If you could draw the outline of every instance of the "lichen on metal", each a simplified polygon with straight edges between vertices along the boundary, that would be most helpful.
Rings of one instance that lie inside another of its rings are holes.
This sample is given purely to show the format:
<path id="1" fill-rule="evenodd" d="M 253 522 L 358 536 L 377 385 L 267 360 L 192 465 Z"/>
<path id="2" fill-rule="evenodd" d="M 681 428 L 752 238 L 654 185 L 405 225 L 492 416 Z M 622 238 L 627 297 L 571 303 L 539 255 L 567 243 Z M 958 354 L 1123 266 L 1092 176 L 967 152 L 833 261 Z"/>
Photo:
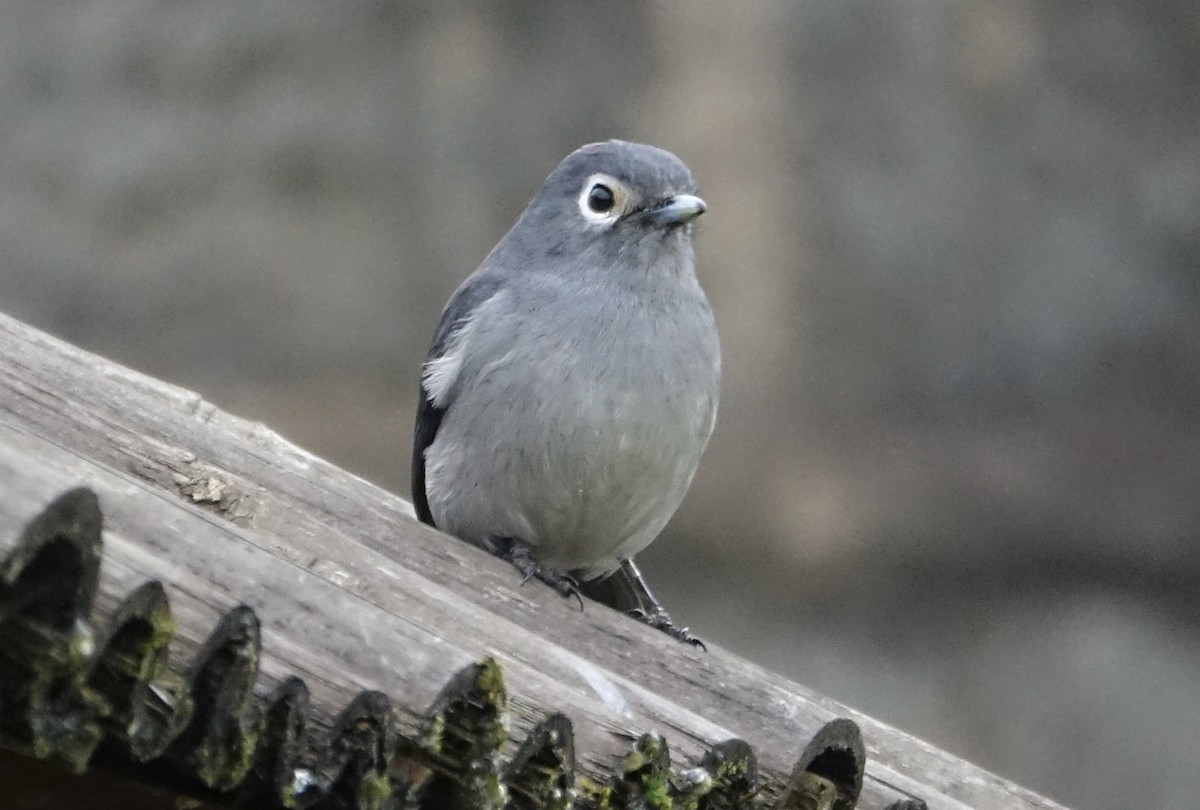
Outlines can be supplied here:
<path id="1" fill-rule="evenodd" d="M 531 727 L 511 757 L 504 756 L 512 729 L 502 666 L 490 656 L 452 674 L 412 739 L 398 734 L 395 712 L 386 694 L 368 691 L 353 697 L 321 740 L 311 738 L 308 689 L 298 677 L 285 678 L 269 696 L 256 695 L 261 649 L 259 618 L 244 605 L 225 613 L 183 674 L 171 669 L 169 652 L 176 630 L 165 588 L 155 581 L 144 584 L 123 600 L 97 644 L 90 617 L 99 579 L 102 516 L 95 494 L 81 488 L 60 496 L 25 528 L 14 548 L 0 564 L 0 745 L 40 758 L 57 758 L 78 772 L 93 764 L 174 792 L 233 807 L 378 810 L 461 808 L 475 810 L 564 810 L 575 807 L 603 810 L 731 810 L 743 808 L 850 810 L 858 799 L 865 756 L 858 728 L 849 719 L 828 723 L 805 748 L 787 785 L 760 780 L 753 750 L 737 738 L 713 745 L 695 768 L 673 770 L 667 741 L 655 732 L 640 735 L 606 778 L 593 781 L 577 775 L 572 722 L 556 712 Z M 894 810 L 918 810 L 920 802 L 895 806 Z"/>
<path id="2" fill-rule="evenodd" d="M 633 747 L 621 760 L 618 777 L 614 782 L 611 801 L 619 807 L 645 807 L 651 810 L 667 810 L 671 807 L 670 786 L 670 755 L 666 740 L 658 733 L 647 733 L 638 738 Z"/>
<path id="3" fill-rule="evenodd" d="M 507 704 L 507 694 L 500 665 L 489 656 L 478 663 L 467 666 L 453 677 L 434 702 L 418 738 L 418 746 L 429 758 L 433 767 L 432 777 L 420 794 L 438 802 L 435 806 L 463 807 L 499 810 L 505 806 L 507 792 L 501 776 L 500 749 L 508 739 L 510 722 Z"/>
<path id="4" fill-rule="evenodd" d="M 233 791 L 250 772 L 263 721 L 260 704 L 253 694 L 253 687 L 258 671 L 261 642 L 261 633 L 258 618 L 249 607 L 243 605 L 234 608 L 224 615 L 195 658 L 187 676 L 195 706 L 191 720 L 168 750 L 166 756 L 196 777 L 205 787 L 220 792 Z"/>
<path id="5" fill-rule="evenodd" d="M 396 748 L 395 718 L 387 695 L 377 691 L 366 691 L 359 694 L 341 713 L 335 721 L 328 740 L 320 748 L 307 790 L 296 793 L 298 806 L 309 806 L 309 800 L 314 797 L 333 806 L 379 810 L 392 794 L 390 767 Z"/>
<path id="6" fill-rule="evenodd" d="M 313 783 L 312 771 L 301 762 L 307 740 L 307 718 L 309 694 L 306 684 L 299 677 L 289 676 L 277 687 L 266 700 L 262 733 L 250 771 L 240 788 L 237 805 L 247 807 L 292 807 L 297 805 L 297 796 L 306 793 Z"/>
<path id="7" fill-rule="evenodd" d="M 552 714 L 532 729 L 504 772 L 504 781 L 508 788 L 508 807 L 514 810 L 566 810 L 574 805 L 577 794 L 575 783 L 575 757 L 573 731 L 570 719 L 562 714 Z"/>
<path id="8" fill-rule="evenodd" d="M 87 681 L 109 703 L 110 713 L 103 721 L 110 744 L 119 749 L 121 754 L 136 762 L 145 762 L 158 757 L 191 720 L 194 704 L 186 679 L 169 670 L 169 645 L 175 633 L 175 625 L 165 590 L 159 582 L 148 582 L 137 589 L 119 606 L 111 622 L 112 628 L 88 667 Z"/>
<path id="9" fill-rule="evenodd" d="M 865 749 L 858 725 L 847 719 L 839 718 L 823 726 L 807 745 L 796 764 L 783 797 L 778 805 L 779 810 L 853 810 L 861 791 L 865 762 Z"/>
<path id="10" fill-rule="evenodd" d="M 752 749 L 744 740 L 730 739 L 717 744 L 706 753 L 699 766 L 681 773 L 674 790 L 675 806 L 684 810 L 730 810 L 734 808 L 753 807 L 758 795 L 758 778 L 757 763 Z"/>
<path id="11" fill-rule="evenodd" d="M 107 702 L 86 681 L 86 666 L 94 648 L 94 635 L 87 620 L 98 585 L 101 548 L 101 514 L 95 494 L 79 488 L 61 496 L 55 508 L 47 509 L 26 527 L 12 552 L 0 565 L 0 732 L 27 747 L 39 758 L 58 757 L 78 772 L 84 768 L 103 737 L 101 721 L 110 711 Z"/>

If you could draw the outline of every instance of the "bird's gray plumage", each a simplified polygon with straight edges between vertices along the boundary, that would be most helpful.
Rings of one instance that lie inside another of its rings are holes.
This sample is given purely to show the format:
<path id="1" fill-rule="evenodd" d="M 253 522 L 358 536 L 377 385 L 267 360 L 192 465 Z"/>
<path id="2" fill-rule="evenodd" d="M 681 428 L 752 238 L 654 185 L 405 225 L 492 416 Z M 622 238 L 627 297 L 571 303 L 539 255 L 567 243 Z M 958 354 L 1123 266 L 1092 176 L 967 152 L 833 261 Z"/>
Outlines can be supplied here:
<path id="1" fill-rule="evenodd" d="M 689 220 L 703 210 L 690 172 L 676 156 L 651 146 L 612 141 L 582 147 L 562 161 L 510 230 L 451 298 L 442 314 L 423 375 L 413 451 L 413 495 L 419 517 L 453 535 L 488 548 L 497 537 L 528 544 L 540 564 L 590 579 L 607 575 L 647 545 L 666 524 L 686 492 L 713 427 L 721 368 L 716 325 L 694 272 Z M 592 211 L 587 194 L 596 183 L 612 186 L 617 205 L 611 213 Z"/>

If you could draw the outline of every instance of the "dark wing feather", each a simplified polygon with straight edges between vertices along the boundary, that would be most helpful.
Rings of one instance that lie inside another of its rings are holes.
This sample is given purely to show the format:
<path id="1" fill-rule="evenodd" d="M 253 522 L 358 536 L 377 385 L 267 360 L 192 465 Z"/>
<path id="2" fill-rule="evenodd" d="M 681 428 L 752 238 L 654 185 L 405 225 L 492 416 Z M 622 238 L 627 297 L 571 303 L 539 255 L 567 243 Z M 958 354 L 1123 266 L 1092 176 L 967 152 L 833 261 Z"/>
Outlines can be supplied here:
<path id="1" fill-rule="evenodd" d="M 631 559 L 622 561 L 621 566 L 611 574 L 601 579 L 580 582 L 580 590 L 588 597 L 621 612 L 640 612 L 648 615 L 661 608 L 657 600 L 650 591 L 638 569 Z"/>
<path id="2" fill-rule="evenodd" d="M 493 296 L 502 287 L 502 282 L 495 274 L 479 273 L 468 279 L 453 295 L 441 315 L 426 362 L 444 355 L 454 334 L 467 321 L 478 306 Z M 435 407 L 422 382 L 420 389 L 414 431 L 411 478 L 413 503 L 419 520 L 431 526 L 435 525 L 429 507 L 425 483 L 425 452 L 435 439 L 444 415 L 452 403 L 446 403 L 445 407 Z"/>
<path id="3" fill-rule="evenodd" d="M 431 526 L 435 525 L 429 508 L 425 487 L 425 451 L 433 441 L 446 409 L 435 407 L 429 398 L 423 385 L 421 385 L 414 432 L 411 480 L 412 480 L 412 498 L 417 517 L 422 522 Z"/>

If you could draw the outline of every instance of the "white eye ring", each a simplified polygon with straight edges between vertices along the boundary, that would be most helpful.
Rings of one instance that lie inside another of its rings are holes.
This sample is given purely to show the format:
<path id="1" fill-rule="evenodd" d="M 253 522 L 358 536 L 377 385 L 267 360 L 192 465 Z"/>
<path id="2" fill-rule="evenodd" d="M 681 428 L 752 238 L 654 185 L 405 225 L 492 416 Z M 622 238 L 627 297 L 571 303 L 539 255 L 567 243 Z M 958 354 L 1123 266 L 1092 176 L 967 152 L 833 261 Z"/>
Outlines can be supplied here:
<path id="1" fill-rule="evenodd" d="M 579 210 L 587 222 L 598 225 L 610 224 L 622 215 L 628 195 L 624 185 L 609 175 L 598 173 L 590 176 L 583 185 L 578 201 Z M 599 202 L 603 204 L 605 191 L 609 194 L 609 207 L 598 210 L 592 207 Z"/>

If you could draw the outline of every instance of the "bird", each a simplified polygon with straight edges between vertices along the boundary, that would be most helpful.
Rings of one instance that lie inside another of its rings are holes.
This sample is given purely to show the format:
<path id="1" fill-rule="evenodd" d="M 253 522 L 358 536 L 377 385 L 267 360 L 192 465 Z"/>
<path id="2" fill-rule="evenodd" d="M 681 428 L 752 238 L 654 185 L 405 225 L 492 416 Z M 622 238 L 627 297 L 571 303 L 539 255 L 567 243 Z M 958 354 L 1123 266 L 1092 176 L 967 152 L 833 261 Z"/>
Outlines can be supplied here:
<path id="1" fill-rule="evenodd" d="M 706 211 L 690 169 L 671 152 L 649 145 L 610 139 L 582 146 L 561 160 L 508 231 L 452 295 L 441 314 L 421 375 L 412 454 L 412 496 L 419 520 L 510 561 L 525 578 L 544 581 L 565 596 L 589 595 L 685 642 L 704 646 L 686 627 L 678 627 L 651 592 L 632 558 L 658 536 L 685 496 L 714 427 L 719 400 L 721 353 L 715 317 L 695 272 L 692 239 L 695 219 Z"/>

